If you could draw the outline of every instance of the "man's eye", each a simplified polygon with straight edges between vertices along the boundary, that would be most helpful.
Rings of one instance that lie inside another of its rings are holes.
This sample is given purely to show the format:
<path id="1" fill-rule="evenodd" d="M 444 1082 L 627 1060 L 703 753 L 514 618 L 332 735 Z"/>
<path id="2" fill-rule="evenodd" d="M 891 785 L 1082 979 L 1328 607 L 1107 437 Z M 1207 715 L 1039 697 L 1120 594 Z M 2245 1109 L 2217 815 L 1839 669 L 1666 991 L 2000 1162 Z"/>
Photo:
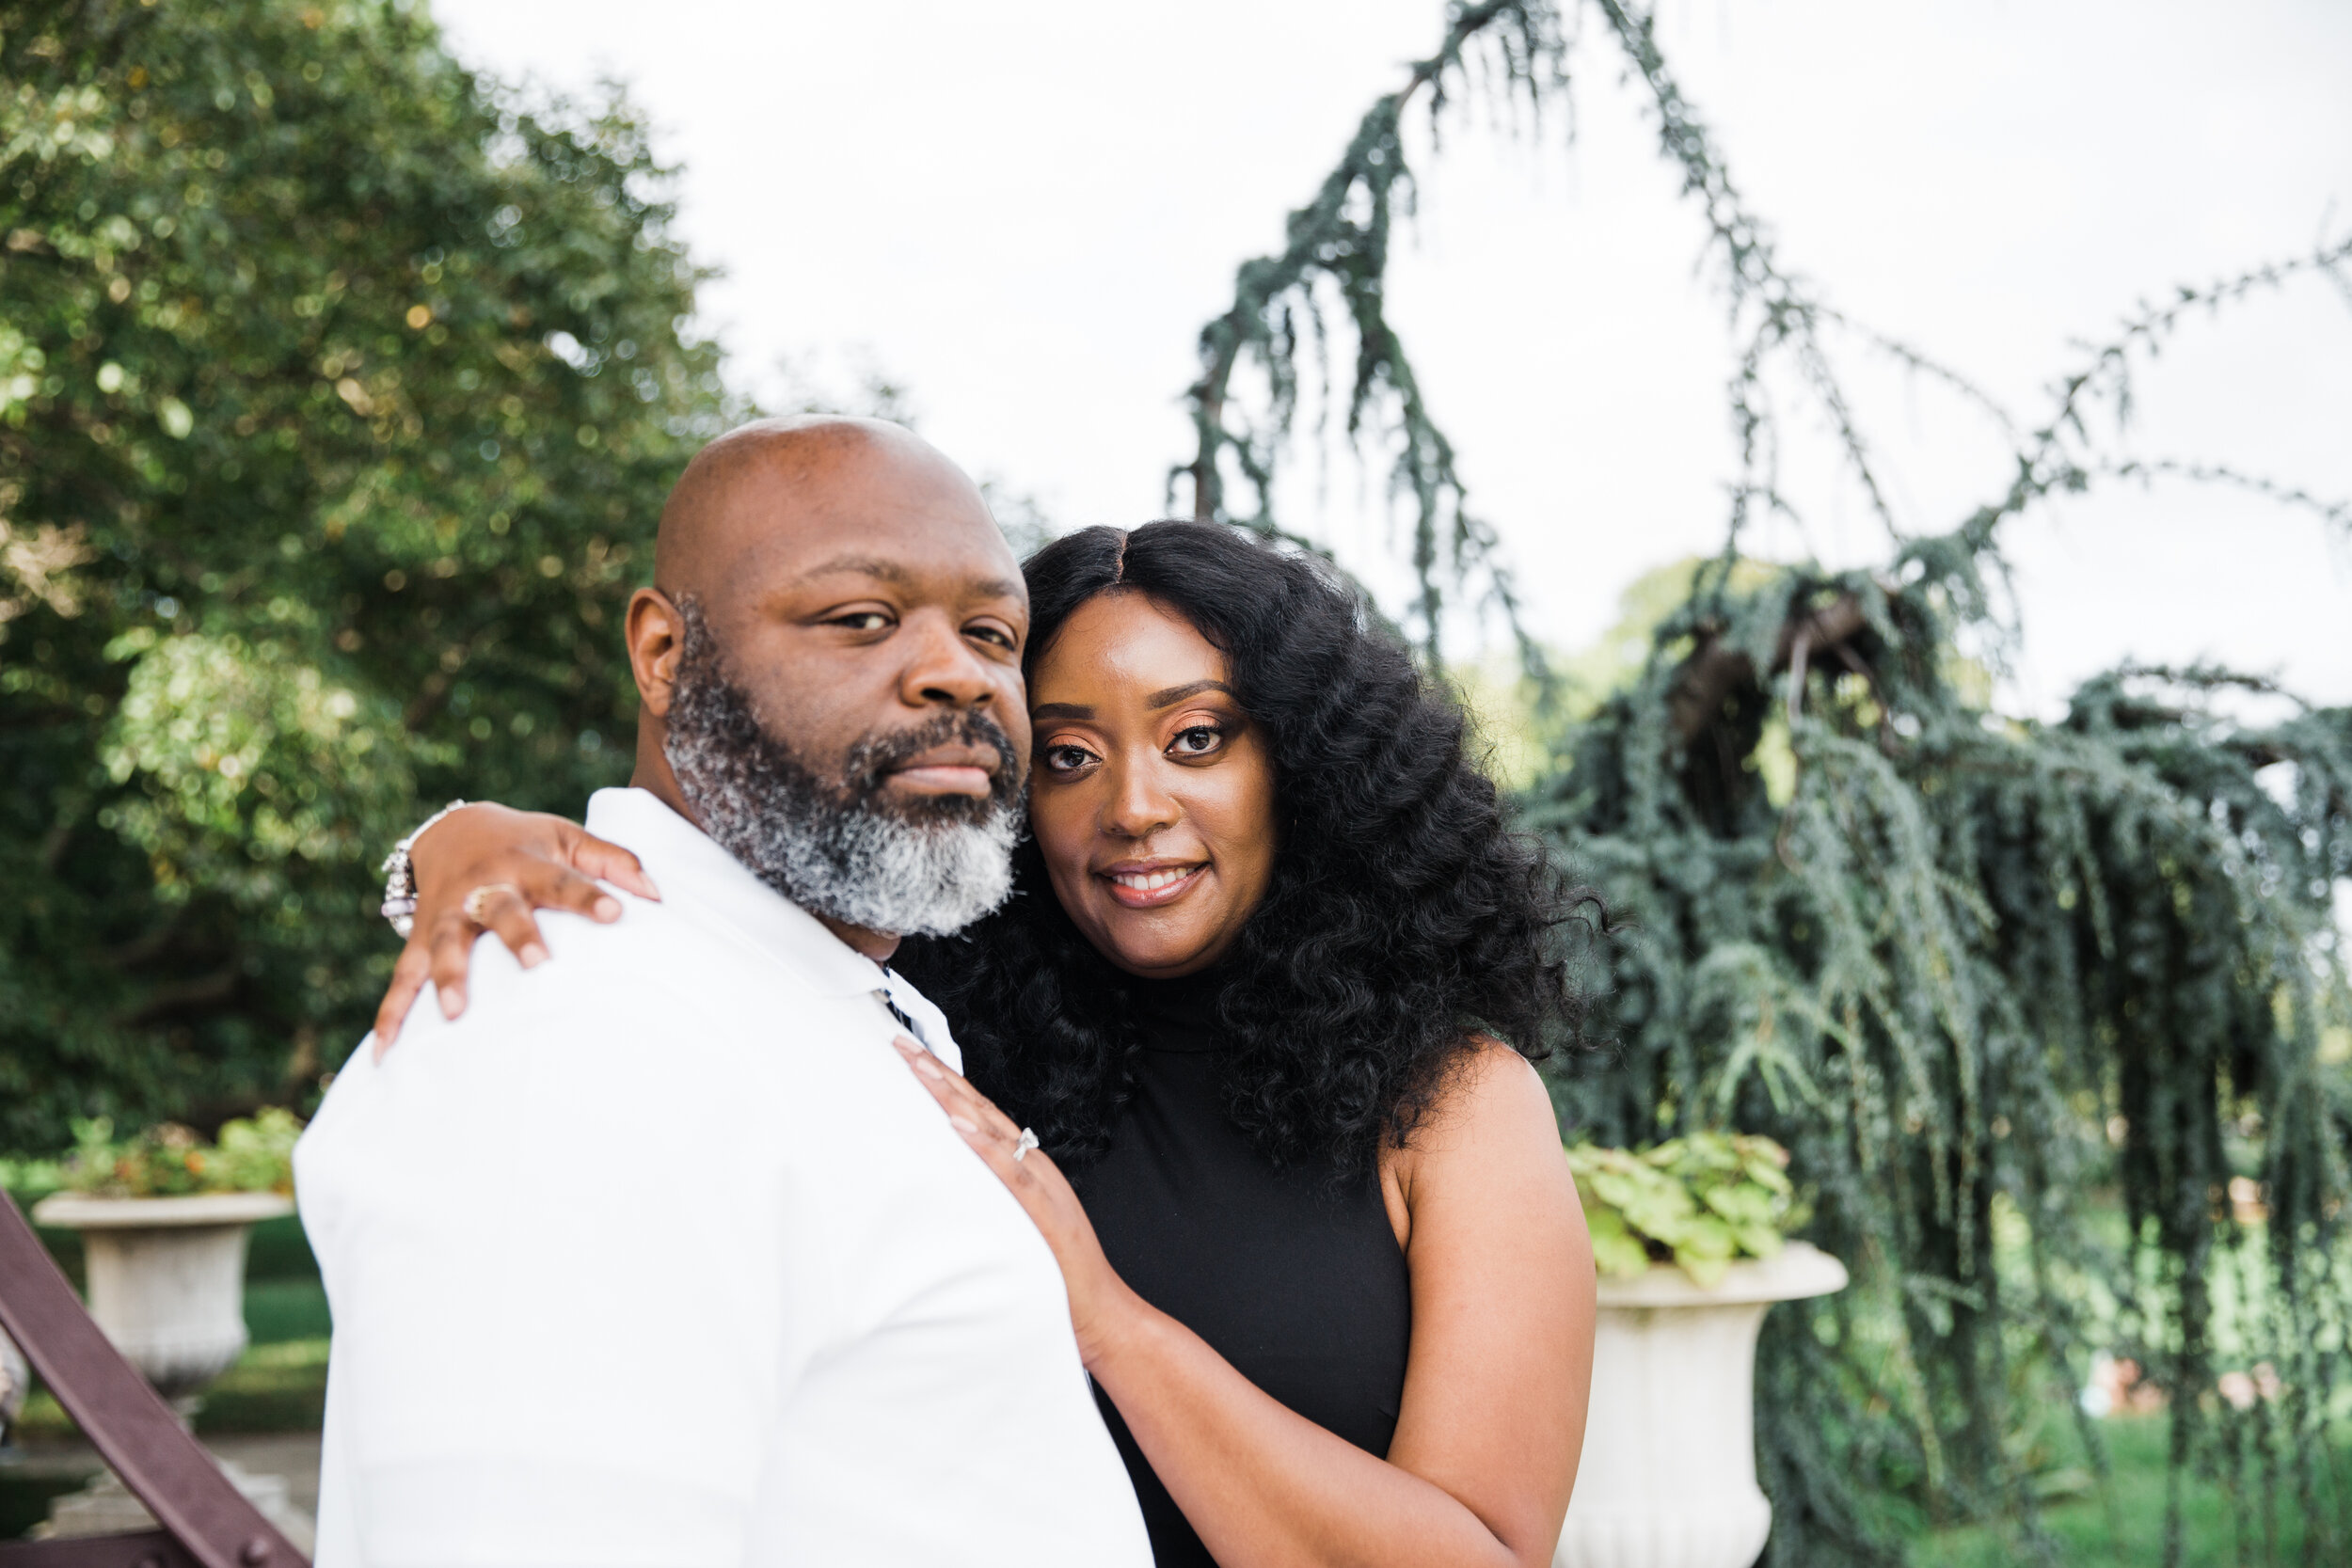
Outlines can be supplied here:
<path id="1" fill-rule="evenodd" d="M 873 631 L 885 628 L 890 623 L 890 617 L 884 612 L 877 610 L 852 612 L 833 618 L 830 624 L 853 631 Z"/>
<path id="2" fill-rule="evenodd" d="M 1010 633 L 1001 626 L 986 624 L 980 624 L 967 628 L 967 635 L 1009 650 L 1014 646 L 1014 641 Z"/>
<path id="3" fill-rule="evenodd" d="M 1212 725 L 1191 726 L 1179 732 L 1170 743 L 1170 750 L 1182 755 L 1201 755 L 1216 749 L 1223 737 L 1221 729 Z"/>

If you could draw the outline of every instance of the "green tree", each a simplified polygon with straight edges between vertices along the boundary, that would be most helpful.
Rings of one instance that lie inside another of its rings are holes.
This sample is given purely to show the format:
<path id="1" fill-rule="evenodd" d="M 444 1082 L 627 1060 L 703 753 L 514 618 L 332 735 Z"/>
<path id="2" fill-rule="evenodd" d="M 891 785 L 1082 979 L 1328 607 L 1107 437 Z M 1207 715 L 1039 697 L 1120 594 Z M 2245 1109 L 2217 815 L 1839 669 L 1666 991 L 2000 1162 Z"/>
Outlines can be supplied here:
<path id="1" fill-rule="evenodd" d="M 421 7 L 381 0 L 22 0 L 0 10 L 0 1147 L 56 1147 L 72 1114 L 213 1118 L 271 1098 L 301 1098 L 356 1037 L 390 959 L 369 894 L 373 860 L 420 809 L 459 790 L 566 806 L 624 773 L 633 699 L 613 632 L 682 457 L 729 418 L 712 349 L 685 336 L 698 277 L 669 234 L 664 179 L 627 107 L 529 106 L 453 62 Z"/>
<path id="2" fill-rule="evenodd" d="M 1434 663 L 1447 609 L 1473 590 L 1510 622 L 1554 752 L 1524 797 L 1528 818 L 1589 870 L 1634 929 L 1609 965 L 1617 1051 L 1555 1084 L 1579 1134 L 1634 1145 L 1725 1126 L 1788 1145 L 1818 1241 L 1855 1267 L 1851 1291 L 1771 1319 L 1760 1361 L 1762 1477 L 1775 1502 L 1772 1564 L 1891 1560 L 1886 1499 L 2011 1521 L 2044 1557 L 2025 1437 L 2040 1409 L 2071 1408 L 2097 1333 L 2147 1366 L 2172 1397 L 2175 1476 L 2193 1465 L 2246 1500 L 2249 1526 L 2299 1513 L 2308 1561 L 2337 1560 L 2352 1530 L 2352 1491 L 2330 1466 L 2352 1335 L 2352 984 L 2330 905 L 2352 873 L 2352 709 L 2313 709 L 2229 672 L 2116 670 L 2086 684 L 2058 723 L 1994 712 L 1979 654 L 2014 645 L 1997 600 L 2004 536 L 2053 497 L 2119 481 L 2217 483 L 2352 529 L 2352 506 L 2217 466 L 2118 458 L 2103 436 L 2128 420 L 2134 381 L 2179 324 L 2264 290 L 2331 280 L 2352 296 L 2346 241 L 2146 307 L 2057 384 L 2051 407 L 2021 419 L 1918 350 L 1868 331 L 1785 268 L 1636 5 L 1593 0 L 1587 40 L 1645 87 L 1663 154 L 1701 213 L 1736 351 L 1727 410 L 1741 453 L 1722 558 L 1687 578 L 1672 607 L 1630 606 L 1654 630 L 1597 661 L 1622 688 L 1594 712 L 1524 629 L 1497 537 L 1470 507 L 1454 451 L 1385 307 L 1391 229 L 1413 193 L 1407 106 L 1501 97 L 1566 123 L 1581 4 L 1452 0 L 1437 50 L 1368 109 L 1340 161 L 1289 222 L 1283 249 L 1240 266 L 1232 305 L 1201 330 L 1193 458 L 1170 473 L 1197 515 L 1294 539 L 1272 506 L 1305 375 L 1338 362 L 1349 436 L 1383 459 L 1412 520 L 1420 590 L 1406 618 Z M 2014 449 L 2002 490 L 1964 515 L 1899 527 L 1841 362 L 1879 354 L 1959 392 Z M 1799 507 L 1773 481 L 1792 412 L 1830 434 L 1851 495 L 1886 525 L 1887 560 L 1873 572 L 1763 567 L 1738 553 L 1749 519 Z M 2219 1374 L 2269 1363 L 2280 1392 L 2243 1410 L 2219 1395 Z M 2288 713 L 2255 722 L 2239 698 L 2253 690 Z M 2233 1182 L 2268 1206 L 2267 1221 L 2241 1218 Z M 2121 1208 L 2121 1243 L 2103 1235 L 2101 1210 Z M 2175 1488 L 2167 1558 L 2182 1549 Z"/>

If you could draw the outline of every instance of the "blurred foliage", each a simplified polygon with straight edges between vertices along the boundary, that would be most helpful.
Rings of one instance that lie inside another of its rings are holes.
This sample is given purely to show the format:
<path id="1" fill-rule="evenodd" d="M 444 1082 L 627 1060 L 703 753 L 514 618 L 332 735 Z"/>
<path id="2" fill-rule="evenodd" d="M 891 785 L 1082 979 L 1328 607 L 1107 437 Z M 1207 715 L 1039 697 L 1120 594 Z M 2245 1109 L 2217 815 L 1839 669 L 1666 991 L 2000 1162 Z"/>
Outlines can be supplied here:
<path id="1" fill-rule="evenodd" d="M 626 106 L 531 105 L 454 64 L 421 8 L 373 0 L 20 0 L 0 10 L 0 1148 L 52 1149 L 74 1116 L 213 1120 L 268 1100 L 301 1100 L 360 1032 L 392 950 L 372 911 L 372 861 L 426 807 L 459 792 L 569 807 L 625 773 L 634 703 L 614 629 L 676 467 L 730 416 L 711 349 L 683 336 L 698 277 L 669 234 L 664 176 Z"/>
<path id="2" fill-rule="evenodd" d="M 2153 1568 L 2167 1558 L 2167 1515 L 2177 1513 L 2182 1522 L 2179 1547 L 2182 1561 L 2201 1567 L 2305 1560 L 2306 1548 L 2326 1525 L 2287 1511 L 2271 1538 L 2249 1531 L 2246 1499 L 2219 1477 L 2180 1475 L 2170 1462 L 2173 1425 L 2167 1416 L 2140 1416 L 2098 1423 L 2107 1480 L 2094 1488 L 2088 1456 L 2056 1418 L 2038 1440 L 2054 1461 L 2042 1484 L 2051 1489 L 2044 1517 L 2060 1561 L 2115 1568 Z M 1980 1526 L 1937 1531 L 1916 1544 L 1912 1560 L 1920 1568 L 2012 1568 L 2019 1559 L 2012 1540 L 1998 1528 Z M 2341 1469 L 2352 1469 L 2352 1442 L 2339 1436 L 2330 1463 Z"/>
<path id="3" fill-rule="evenodd" d="M 1476 722 L 1479 743 L 1486 747 L 1486 768 L 1497 782 L 1514 792 L 1523 791 L 1555 773 L 1567 726 L 1590 719 L 1607 702 L 1633 683 L 1650 659 L 1658 626 L 1683 606 L 1702 570 L 1719 569 L 1720 563 L 1693 556 L 1645 571 L 1620 592 L 1617 621 L 1592 641 L 1575 650 L 1541 649 L 1545 669 L 1532 675 L 1516 655 L 1490 655 L 1474 663 L 1450 665 L 1444 673 Z M 1794 768 L 1788 755 L 1785 726 L 1769 727 L 1760 751 L 1774 801 L 1785 801 Z M 1743 590 L 1762 585 L 1783 567 L 1741 559 L 1732 564 L 1734 585 Z"/>
<path id="4" fill-rule="evenodd" d="M 106 1196 L 147 1197 L 215 1193 L 292 1193 L 292 1154 L 304 1124 L 284 1108 L 273 1107 L 224 1124 L 214 1146 L 205 1144 L 192 1130 L 175 1123 L 161 1124 L 127 1139 L 116 1140 L 112 1121 L 103 1117 L 77 1120 L 73 1127 L 75 1147 L 63 1171 L 63 1186 L 71 1191 Z"/>
<path id="5" fill-rule="evenodd" d="M 1760 1432 L 1775 1497 L 1801 1500 L 1797 1523 L 1861 1556 L 1870 1494 L 1911 1495 L 1945 1516 L 2006 1518 L 2031 1530 L 2039 1497 L 2017 1439 L 2042 1405 L 2065 1404 L 2099 1348 L 2138 1359 L 2174 1396 L 2176 1456 L 2257 1505 L 2303 1516 L 2313 1561 L 2352 1524 L 2322 1437 L 2342 1414 L 2347 1327 L 2346 1159 L 2352 1141 L 2352 1073 L 2326 1047 L 2349 1009 L 2331 893 L 2352 868 L 2352 712 L 2299 709 L 2256 717 L 2233 701 L 2245 686 L 2213 672 L 2120 671 L 2090 683 L 2055 724 L 2005 718 L 1963 695 L 1951 677 L 1979 558 L 1947 539 L 1923 543 L 1891 575 L 1785 573 L 1759 592 L 1702 594 L 1661 627 L 1651 665 L 1571 737 L 1567 763 L 1531 799 L 1530 818 L 1573 851 L 1635 927 L 1613 965 L 1617 1050 L 1559 1084 L 1565 1111 L 1585 1136 L 1623 1143 L 1721 1126 L 1765 1132 L 1788 1145 L 1813 1209 L 1804 1235 L 1855 1266 L 1852 1291 L 1775 1312 L 1766 1328 Z M 1860 628 L 1811 665 L 1773 656 L 1790 625 L 1855 599 L 1869 603 Z M 1756 649 L 1687 736 L 1674 722 L 1714 649 Z M 2248 1410 L 2215 1398 L 2227 1373 L 2265 1359 L 2281 1368 L 2283 1397 Z M 2241 1277 L 2266 1280 L 2265 1309 L 2222 1327 L 2216 1297 Z M 1787 736 L 1792 776 L 1776 800 L 1761 755 L 1773 726 Z M 2269 1222 L 2250 1223 L 2227 1197 L 2233 1179 L 2261 1193 Z M 2117 1205 L 2129 1220 L 2120 1240 L 2101 1235 L 2099 1211 Z"/>
<path id="6" fill-rule="evenodd" d="M 1851 322 L 1788 269 L 1660 53 L 1647 10 L 1616 0 L 1453 0 L 1438 49 L 1367 111 L 1337 165 L 1200 337 L 1193 509 L 1280 536 L 1273 483 L 1308 370 L 1340 364 L 1346 422 L 1411 509 L 1422 645 L 1476 580 L 1518 633 L 1518 669 L 1480 703 L 1538 827 L 1586 865 L 1635 928 L 1613 962 L 1614 1055 L 1555 1087 L 1582 1135 L 1685 1155 L 1734 1127 L 1788 1147 L 1814 1240 L 1852 1267 L 1852 1290 L 1767 1320 L 1758 1433 L 1776 1564 L 1888 1560 L 1878 1504 L 2007 1522 L 2020 1546 L 2042 1551 L 2031 1413 L 2071 1401 L 2093 1349 L 2127 1354 L 2171 1393 L 2169 1463 L 2232 1489 L 2257 1526 L 2288 1513 L 2309 1561 L 2344 1552 L 2352 1509 L 2324 1435 L 2346 1397 L 2352 999 L 2330 903 L 2352 872 L 2352 719 L 2218 670 L 2109 672 L 2050 722 L 1998 713 L 2003 531 L 2050 499 L 2117 479 L 2212 482 L 2351 524 L 2352 508 L 2219 466 L 2113 455 L 2137 375 L 2182 320 L 2307 277 L 2344 277 L 2345 244 L 2147 304 L 2058 382 L 2042 416 L 2018 419 L 1928 356 Z M 528 103 L 454 64 L 421 10 L 388 0 L 16 0 L 0 10 L 0 1148 L 52 1155 L 77 1117 L 211 1125 L 266 1102 L 300 1103 L 361 1028 L 392 951 L 373 912 L 373 858 L 428 808 L 459 792 L 566 809 L 625 773 L 633 704 L 615 630 L 670 480 L 691 448 L 741 413 L 686 329 L 698 277 L 670 235 L 665 179 L 627 107 Z M 1553 660 L 1518 626 L 1516 589 L 1385 307 L 1392 220 L 1412 208 L 1406 110 L 1476 104 L 1568 125 L 1571 60 L 1604 46 L 1648 93 L 1663 155 L 1700 211 L 1737 363 L 1725 405 L 1740 451 L 1723 556 L 1651 578 L 1589 659 Z M 1985 413 L 2014 455 L 1998 491 L 1969 515 L 1899 526 L 1840 359 L 1886 356 Z M 1826 432 L 1859 504 L 1887 528 L 1885 564 L 1846 573 L 1744 560 L 1740 533 L 1757 515 L 1801 515 L 1777 481 L 1788 430 Z M 2280 1392 L 2245 1408 L 2219 1395 L 2225 1371 L 2272 1364 Z M 10 1180 L 63 1176 L 39 1158 L 0 1168 Z"/>
<path id="7" fill-rule="evenodd" d="M 1603 1275 L 1639 1278 L 1654 1262 L 1677 1264 L 1701 1287 L 1716 1284 L 1738 1258 L 1768 1259 L 1780 1253 L 1795 1194 L 1787 1173 L 1788 1152 L 1767 1137 L 1701 1131 L 1641 1150 L 1580 1144 L 1566 1153 L 1589 1226 L 1597 1266 Z"/>
<path id="8" fill-rule="evenodd" d="M 1659 47 L 1652 9 L 1622 0 L 1451 0 L 1438 48 L 1368 108 L 1338 163 L 1289 219 L 1282 249 L 1239 267 L 1231 306 L 1202 327 L 1188 479 L 1197 515 L 1295 539 L 1274 511 L 1276 472 L 1311 376 L 1411 514 L 1418 585 L 1410 624 L 1434 665 L 1448 606 L 1469 597 L 1500 610 L 1517 637 L 1519 674 L 1462 681 L 1534 826 L 1592 875 L 1631 933 L 1610 956 L 1614 1049 L 1554 1083 L 1564 1118 L 1581 1137 L 1629 1148 L 1737 1128 L 1785 1144 L 1811 1211 L 1804 1233 L 1851 1267 L 1851 1290 L 1772 1314 L 1759 1356 L 1759 1471 L 1775 1505 L 1772 1565 L 1893 1561 L 1889 1499 L 1939 1517 L 2001 1520 L 2014 1549 L 2049 1560 L 2028 1433 L 2041 1409 L 2069 1409 L 2096 1349 L 2132 1357 L 2171 1396 L 2170 1465 L 2216 1480 L 2242 1501 L 2241 1540 L 2273 1542 L 2281 1517 L 2301 1519 L 2304 1561 L 2341 1560 L 2352 1541 L 2352 1481 L 2333 1468 L 2327 1434 L 2352 1399 L 2352 993 L 2335 901 L 2352 875 L 2352 709 L 2317 709 L 2226 670 L 2115 670 L 2087 684 L 2055 722 L 1999 713 L 1992 680 L 2014 641 L 2001 535 L 2053 499 L 2117 481 L 2211 483 L 2352 531 L 2352 505 L 2218 463 L 2143 457 L 2123 443 L 2138 379 L 2185 321 L 2217 315 L 2252 294 L 2327 281 L 2352 299 L 2352 240 L 2145 302 L 2055 382 L 2039 417 L 2021 418 L 1931 356 L 1851 320 L 1788 267 Z M 1645 584 L 1620 629 L 1565 669 L 1519 623 L 1517 592 L 1385 304 L 1394 219 L 1412 211 L 1406 108 L 1422 96 L 1432 135 L 1464 111 L 1573 127 L 1571 67 L 1597 48 L 1643 90 L 1663 157 L 1703 220 L 1705 271 L 1724 304 L 1734 368 L 1724 406 L 1740 452 L 1722 556 Z M 1891 363 L 1949 396 L 2010 451 L 1991 497 L 1953 516 L 1902 519 L 1846 367 L 1856 356 Z M 1807 507 L 1781 481 L 1799 441 L 1826 442 L 1833 503 L 1878 519 L 1887 542 L 1881 568 L 1836 572 L 1744 559 L 1742 534 L 1764 515 L 1804 528 Z M 2280 1393 L 2242 1408 L 2222 1379 L 2268 1361 Z M 2184 1551 L 2178 1483 L 2168 1488 L 2167 1561 Z M 2223 1300 L 2263 1303 L 2224 1322 Z"/>

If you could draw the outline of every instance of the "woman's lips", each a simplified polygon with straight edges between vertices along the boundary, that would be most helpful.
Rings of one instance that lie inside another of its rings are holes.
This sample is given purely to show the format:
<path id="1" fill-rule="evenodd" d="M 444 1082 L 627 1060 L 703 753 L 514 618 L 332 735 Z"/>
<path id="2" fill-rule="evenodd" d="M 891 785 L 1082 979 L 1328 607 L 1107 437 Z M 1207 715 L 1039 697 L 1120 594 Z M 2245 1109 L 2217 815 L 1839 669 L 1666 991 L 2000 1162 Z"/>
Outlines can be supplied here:
<path id="1" fill-rule="evenodd" d="M 1120 868 L 1099 873 L 1115 901 L 1129 909 L 1149 909 L 1164 906 L 1181 897 L 1199 882 L 1207 866 L 1205 862 L 1194 864 L 1140 868 Z"/>

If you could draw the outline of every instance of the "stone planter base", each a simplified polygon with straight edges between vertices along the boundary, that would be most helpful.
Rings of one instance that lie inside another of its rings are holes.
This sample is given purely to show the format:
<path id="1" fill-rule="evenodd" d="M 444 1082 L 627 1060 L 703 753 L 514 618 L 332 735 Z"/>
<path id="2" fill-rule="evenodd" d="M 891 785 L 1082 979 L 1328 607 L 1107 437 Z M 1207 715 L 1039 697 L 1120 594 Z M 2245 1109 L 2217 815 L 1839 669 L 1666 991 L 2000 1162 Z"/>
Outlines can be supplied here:
<path id="1" fill-rule="evenodd" d="M 99 1476 L 81 1491 L 54 1499 L 47 1522 L 33 1528 L 31 1539 L 69 1539 L 144 1531 L 156 1528 L 156 1520 L 119 1479 L 110 1473 Z M 307 1558 L 315 1548 L 315 1521 L 291 1499 L 288 1482 L 282 1476 L 253 1473 L 215 1456 L 222 1471 L 242 1495 Z"/>
<path id="2" fill-rule="evenodd" d="M 1837 1260 L 1799 1241 L 1770 1260 L 1735 1262 L 1716 1287 L 1702 1289 L 1677 1266 L 1658 1266 L 1637 1280 L 1600 1279 L 1594 1370 L 1585 1440 L 1576 1488 L 1553 1560 L 1554 1568 L 1751 1568 L 1770 1532 L 1771 1509 L 1755 1478 L 1753 1419 L 1754 1355 L 1764 1312 L 1775 1302 L 1832 1293 L 1847 1285 L 1847 1272 Z"/>

